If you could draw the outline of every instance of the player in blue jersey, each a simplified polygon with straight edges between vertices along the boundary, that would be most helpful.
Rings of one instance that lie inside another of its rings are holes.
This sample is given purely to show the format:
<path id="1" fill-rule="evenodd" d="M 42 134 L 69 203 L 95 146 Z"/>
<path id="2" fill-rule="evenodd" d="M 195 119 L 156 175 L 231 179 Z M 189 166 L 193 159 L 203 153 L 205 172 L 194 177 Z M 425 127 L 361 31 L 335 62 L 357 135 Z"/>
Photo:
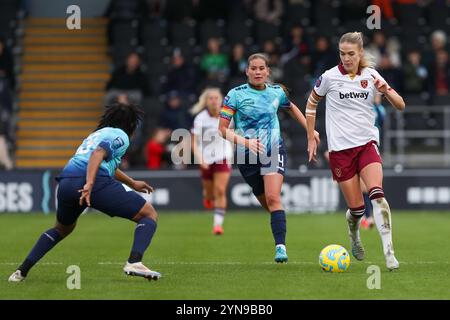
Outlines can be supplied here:
<path id="1" fill-rule="evenodd" d="M 74 230 L 78 217 L 88 207 L 92 207 L 113 217 L 117 216 L 131 220 L 137 223 L 134 233 L 134 240 L 130 256 L 123 269 L 126 274 L 156 280 L 161 277 L 160 273 L 151 270 L 142 264 L 142 258 L 151 241 L 156 229 L 157 213 L 150 203 L 146 202 L 137 192 L 152 192 L 153 188 L 143 181 L 135 181 L 119 169 L 120 162 L 129 145 L 129 140 L 143 117 L 143 112 L 135 105 L 116 104 L 106 108 L 95 131 L 87 137 L 67 164 L 57 179 L 59 184 L 57 195 L 58 204 L 56 222 L 55 226 L 42 234 L 24 261 L 10 277 L 8 281 L 19 282 L 25 279 L 30 269 L 51 249 Z M 137 191 L 126 191 L 122 183 Z"/>
<path id="2" fill-rule="evenodd" d="M 237 164 L 243 178 L 252 189 L 253 193 L 262 205 L 271 215 L 271 227 L 275 243 L 275 261 L 279 263 L 288 262 L 285 239 L 286 235 L 286 218 L 280 197 L 282 184 L 284 179 L 286 160 L 286 154 L 281 134 L 277 112 L 279 108 L 283 108 L 299 123 L 306 129 L 306 119 L 299 109 L 288 98 L 282 86 L 269 84 L 268 81 L 270 73 L 268 58 L 263 54 L 258 53 L 251 55 L 248 59 L 248 66 L 246 70 L 248 82 L 231 90 L 224 99 L 219 126 L 219 130 L 222 136 L 237 145 Z M 235 129 L 228 128 L 230 123 L 233 118 Z M 320 141 L 318 132 L 315 132 L 317 143 Z"/>

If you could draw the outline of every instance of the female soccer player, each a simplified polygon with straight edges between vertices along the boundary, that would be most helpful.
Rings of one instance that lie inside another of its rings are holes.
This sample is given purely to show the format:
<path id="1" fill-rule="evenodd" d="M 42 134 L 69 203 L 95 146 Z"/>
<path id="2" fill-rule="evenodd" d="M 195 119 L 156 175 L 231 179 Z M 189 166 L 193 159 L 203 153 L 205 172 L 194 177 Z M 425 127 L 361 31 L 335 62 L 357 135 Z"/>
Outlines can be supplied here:
<path id="1" fill-rule="evenodd" d="M 219 89 L 215 88 L 210 88 L 203 91 L 198 101 L 192 108 L 191 113 L 195 115 L 192 131 L 192 146 L 194 155 L 200 166 L 203 189 L 203 196 L 206 209 L 211 201 L 213 205 L 214 211 L 213 234 L 218 235 L 223 235 L 223 223 L 227 205 L 227 201 L 226 192 L 231 172 L 230 165 L 230 160 L 233 156 L 233 148 L 230 142 L 225 140 L 218 133 L 219 117 L 222 105 L 222 95 Z"/>
<path id="2" fill-rule="evenodd" d="M 371 67 L 364 54 L 362 33 L 357 32 L 343 34 L 339 42 L 339 52 L 341 61 L 339 65 L 325 72 L 317 81 L 309 97 L 306 108 L 306 115 L 308 127 L 308 149 L 309 161 L 313 160 L 317 151 L 317 144 L 314 138 L 316 108 L 319 101 L 326 95 L 326 130 L 327 134 L 330 165 L 334 179 L 338 182 L 349 209 L 346 214 L 353 255 L 360 261 L 364 258 L 365 252 L 359 236 L 360 220 L 365 210 L 360 184 L 360 177 L 366 185 L 373 208 L 373 213 L 376 225 L 381 237 L 387 268 L 391 270 L 399 268 L 399 264 L 394 255 L 394 250 L 392 241 L 391 216 L 389 205 L 385 198 L 382 186 L 382 161 L 378 150 L 379 138 L 379 132 L 375 124 L 375 113 L 372 106 L 375 94 L 381 94 L 385 96 L 392 106 L 401 111 L 406 107 L 403 99 L 395 90 L 391 88 L 376 70 Z"/>
<path id="3" fill-rule="evenodd" d="M 221 135 L 238 146 L 237 163 L 244 180 L 250 185 L 254 194 L 262 205 L 271 215 L 271 227 L 276 246 L 275 253 L 275 262 L 280 263 L 287 262 L 288 258 L 285 245 L 286 227 L 286 219 L 280 196 L 285 172 L 286 154 L 281 136 L 280 127 L 277 112 L 280 107 L 284 109 L 299 123 L 306 129 L 306 120 L 302 113 L 293 103 L 289 101 L 283 88 L 279 85 L 272 85 L 268 83 L 270 72 L 268 58 L 263 54 L 257 53 L 249 57 L 246 72 L 249 83 L 233 88 L 224 99 L 219 128 Z M 313 132 L 314 137 L 317 144 L 320 142 L 318 132 Z M 228 128 L 233 118 L 235 129 Z"/>
<path id="4" fill-rule="evenodd" d="M 136 106 L 132 105 L 116 104 L 106 108 L 95 131 L 86 138 L 69 161 L 58 178 L 59 184 L 57 195 L 58 204 L 56 222 L 55 226 L 42 234 L 25 260 L 9 278 L 10 282 L 19 282 L 25 279 L 30 269 L 49 251 L 59 242 L 72 232 L 81 213 L 88 207 L 92 207 L 113 217 L 117 216 L 131 220 L 137 223 L 134 233 L 134 240 L 130 256 L 123 269 L 126 274 L 156 280 L 161 277 L 160 273 L 151 270 L 142 264 L 142 258 L 151 241 L 156 229 L 157 213 L 153 207 L 134 191 L 127 192 L 120 182 L 139 192 L 152 192 L 153 188 L 143 181 L 135 181 L 119 169 L 120 162 L 129 145 L 129 141 L 144 113 Z"/>

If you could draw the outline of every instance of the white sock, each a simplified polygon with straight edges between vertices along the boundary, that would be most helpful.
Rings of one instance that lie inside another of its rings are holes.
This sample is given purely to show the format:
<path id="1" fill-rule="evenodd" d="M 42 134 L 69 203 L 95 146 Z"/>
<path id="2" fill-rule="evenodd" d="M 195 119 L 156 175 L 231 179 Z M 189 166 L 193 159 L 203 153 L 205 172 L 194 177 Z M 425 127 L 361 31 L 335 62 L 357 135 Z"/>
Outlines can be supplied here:
<path id="1" fill-rule="evenodd" d="M 217 208 L 215 209 L 214 218 L 214 227 L 218 226 L 222 226 L 224 221 L 225 213 L 225 209 L 221 209 Z"/>
<path id="2" fill-rule="evenodd" d="M 349 229 L 349 233 L 353 240 L 354 241 L 358 240 L 360 238 L 360 234 L 359 229 L 360 231 L 360 226 L 362 215 L 358 218 L 354 216 L 350 213 L 350 209 L 348 209 L 346 213 L 346 218 L 349 223 L 348 222 Z"/>
<path id="3" fill-rule="evenodd" d="M 284 249 L 285 252 L 286 250 L 286 246 L 283 244 L 279 244 L 275 246 L 277 247 L 275 248 L 280 247 Z"/>
<path id="4" fill-rule="evenodd" d="M 384 255 L 390 254 L 394 254 L 392 239 L 392 225 L 390 208 L 388 203 L 384 197 L 372 200 L 371 201 L 373 208 L 373 216 L 382 241 Z"/>

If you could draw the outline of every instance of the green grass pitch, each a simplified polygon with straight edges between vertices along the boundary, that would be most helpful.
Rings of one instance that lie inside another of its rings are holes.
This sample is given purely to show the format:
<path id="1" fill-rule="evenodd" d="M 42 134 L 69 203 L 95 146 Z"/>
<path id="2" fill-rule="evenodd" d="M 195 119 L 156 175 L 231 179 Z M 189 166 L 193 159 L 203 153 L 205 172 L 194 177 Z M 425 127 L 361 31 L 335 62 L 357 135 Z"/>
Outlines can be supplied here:
<path id="1" fill-rule="evenodd" d="M 318 264 L 319 251 L 326 245 L 336 243 L 350 249 L 344 214 L 308 215 L 287 215 L 287 243 L 289 263 L 281 265 L 273 263 L 274 249 L 268 214 L 245 212 L 230 212 L 225 219 L 225 234 L 221 236 L 212 236 L 212 215 L 205 213 L 176 213 L 160 212 L 158 229 L 149 250 L 144 257 L 144 264 L 162 273 L 163 278 L 156 282 L 150 282 L 142 278 L 125 276 L 121 270 L 131 247 L 134 223 L 118 218 L 112 219 L 102 214 L 90 213 L 81 217 L 73 234 L 55 247 L 29 274 L 28 278 L 23 283 L 8 283 L 7 278 L 26 255 L 39 235 L 54 224 L 54 215 L 45 216 L 41 214 L 0 214 L 0 299 L 226 299 L 230 300 L 239 299 L 450 299 L 450 252 L 448 248 L 450 221 L 450 212 L 395 212 L 393 216 L 394 242 L 400 269 L 392 272 L 386 270 L 377 229 L 360 231 L 366 250 L 366 261 L 359 262 L 352 258 L 349 270 L 342 274 L 332 274 L 322 271 Z M 81 272 L 81 290 L 69 290 L 66 286 L 67 278 L 71 275 L 65 272 L 69 265 L 79 265 Z M 366 269 L 371 265 L 378 265 L 381 269 L 381 289 L 367 289 L 367 280 L 369 276 Z"/>

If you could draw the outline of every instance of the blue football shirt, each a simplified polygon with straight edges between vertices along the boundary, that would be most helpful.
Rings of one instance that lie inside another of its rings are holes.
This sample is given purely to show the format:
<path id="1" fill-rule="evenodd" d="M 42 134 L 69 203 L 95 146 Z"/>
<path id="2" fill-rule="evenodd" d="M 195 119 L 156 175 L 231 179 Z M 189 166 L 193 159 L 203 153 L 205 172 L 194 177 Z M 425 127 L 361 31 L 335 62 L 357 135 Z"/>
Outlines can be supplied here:
<path id="1" fill-rule="evenodd" d="M 121 160 L 129 146 L 129 137 L 124 131 L 118 128 L 105 127 L 90 134 L 82 143 L 78 148 L 74 156 L 69 161 L 63 170 L 61 176 L 85 176 L 89 160 L 93 151 L 98 147 L 103 148 L 107 153 L 107 158 L 101 162 L 98 174 L 101 175 L 105 175 L 114 176 L 116 169 L 120 166 Z"/>
<path id="2" fill-rule="evenodd" d="M 265 145 L 267 151 L 269 152 L 275 144 L 279 146 L 283 144 L 277 112 L 279 108 L 290 108 L 290 103 L 282 87 L 277 85 L 266 84 L 265 90 L 257 90 L 252 88 L 248 83 L 231 89 L 224 99 L 224 105 L 221 112 L 221 117 L 229 120 L 234 119 L 235 130 L 237 134 L 241 135 L 247 138 L 259 138 L 261 143 Z M 247 148 L 246 153 L 249 153 Z"/>

